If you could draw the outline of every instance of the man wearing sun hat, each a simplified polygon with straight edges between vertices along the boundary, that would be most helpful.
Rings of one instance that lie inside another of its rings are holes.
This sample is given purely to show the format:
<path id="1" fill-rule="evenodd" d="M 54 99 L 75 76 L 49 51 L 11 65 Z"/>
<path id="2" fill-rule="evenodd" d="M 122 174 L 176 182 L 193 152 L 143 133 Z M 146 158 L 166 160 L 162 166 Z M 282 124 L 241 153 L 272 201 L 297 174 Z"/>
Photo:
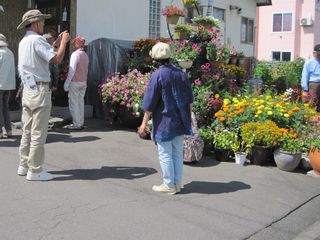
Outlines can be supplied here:
<path id="1" fill-rule="evenodd" d="M 12 136 L 12 130 L 10 118 L 9 113 L 9 102 L 10 90 L 14 90 L 16 86 L 15 72 L 15 68 L 14 55 L 8 47 L 7 38 L 2 34 L 0 34 L 0 139 Z M 7 131 L 3 132 L 3 127 Z"/>
<path id="2" fill-rule="evenodd" d="M 69 104 L 69 108 L 72 118 L 73 123 L 67 128 L 73 130 L 81 130 L 84 126 L 84 97 L 86 92 L 87 84 L 87 78 L 88 70 L 89 58 L 84 49 L 85 44 L 85 40 L 82 36 L 78 36 L 72 40 L 72 46 L 75 51 L 71 54 L 68 72 L 68 74 L 64 84 L 64 90 L 68 92 Z"/>
<path id="3" fill-rule="evenodd" d="M 42 35 L 44 30 L 44 21 L 52 16 L 44 13 L 43 15 L 39 10 L 35 9 L 25 13 L 22 18 L 22 22 L 18 25 L 17 30 L 26 29 L 26 34 L 20 42 L 18 52 L 18 66 L 19 74 L 24 85 L 22 99 L 23 114 L 24 118 L 23 132 L 20 145 L 20 161 L 17 173 L 21 176 L 26 176 L 26 179 L 32 181 L 45 181 L 53 179 L 53 175 L 43 170 L 42 166 L 44 162 L 44 146 L 47 136 L 48 125 L 51 108 L 51 91 L 49 87 L 50 79 L 49 62 L 51 61 L 56 64 L 60 64 L 64 57 L 66 45 L 70 39 L 70 35 L 66 31 L 60 34 L 61 42 L 59 49 L 55 51 Z"/>
<path id="4" fill-rule="evenodd" d="M 306 101 L 311 97 L 316 98 L 315 100 L 318 105 L 317 109 L 319 112 L 320 88 L 320 44 L 317 44 L 314 48 L 313 54 L 313 58 L 305 63 L 304 66 L 302 74 L 301 85 L 303 92 L 303 100 Z"/>
<path id="5" fill-rule="evenodd" d="M 171 53 L 169 44 L 158 42 L 151 50 L 150 55 L 160 66 L 151 76 L 147 89 L 145 92 L 142 106 L 145 112 L 142 123 L 139 129 L 139 134 L 142 138 L 146 133 L 148 121 L 152 114 L 152 135 L 157 144 L 160 164 L 163 174 L 163 180 L 162 184 L 153 186 L 152 190 L 156 192 L 161 192 L 170 194 L 174 194 L 181 191 L 181 183 L 183 167 L 183 135 L 189 135 L 192 133 L 191 126 L 191 104 L 193 100 L 191 85 L 187 76 L 183 71 L 170 64 L 170 57 Z"/>

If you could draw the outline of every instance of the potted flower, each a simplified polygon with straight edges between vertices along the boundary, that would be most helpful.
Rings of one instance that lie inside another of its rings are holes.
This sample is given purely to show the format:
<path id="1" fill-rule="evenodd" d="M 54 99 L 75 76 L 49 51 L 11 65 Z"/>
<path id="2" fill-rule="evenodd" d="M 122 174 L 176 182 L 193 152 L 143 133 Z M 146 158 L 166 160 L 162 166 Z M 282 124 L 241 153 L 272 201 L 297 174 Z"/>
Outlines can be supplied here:
<path id="1" fill-rule="evenodd" d="M 302 149 L 303 144 L 302 139 L 298 138 L 296 138 L 296 134 L 292 133 L 294 132 L 290 132 L 286 129 L 283 129 L 283 136 L 278 146 L 279 148 L 276 149 L 274 153 L 274 158 L 277 166 L 280 170 L 287 171 L 292 171 L 299 165 L 302 155 L 301 149 Z"/>
<path id="2" fill-rule="evenodd" d="M 237 53 L 237 57 L 238 59 L 239 65 L 243 65 L 245 56 L 243 52 L 244 51 L 241 51 Z"/>
<path id="3" fill-rule="evenodd" d="M 219 28 L 220 26 L 220 21 L 217 19 L 211 16 L 206 16 L 200 15 L 195 17 L 191 20 L 194 24 L 199 25 L 201 25 L 206 28 L 212 27 Z"/>
<path id="4" fill-rule="evenodd" d="M 136 69 L 135 69 L 125 74 L 115 73 L 112 77 L 106 78 L 104 83 L 102 83 L 99 90 L 102 98 L 102 102 L 107 104 L 111 107 L 109 111 L 115 112 L 125 126 L 131 128 L 135 128 L 140 125 L 142 116 L 143 116 L 143 111 L 141 107 L 143 98 L 144 91 L 147 86 L 150 77 L 150 73 L 143 74 Z"/>
<path id="5" fill-rule="evenodd" d="M 311 143 L 312 141 L 309 155 L 310 159 L 310 163 L 313 169 L 313 174 L 317 176 L 320 176 L 320 135 L 319 135 L 315 137 L 311 140 Z"/>
<path id="6" fill-rule="evenodd" d="M 221 44 L 216 45 L 215 43 L 209 43 L 206 48 L 207 53 L 206 54 L 207 59 L 211 62 L 214 68 L 217 68 L 221 66 L 222 64 L 227 63 L 228 63 L 230 56 L 230 48 L 225 45 L 219 45 Z"/>
<path id="7" fill-rule="evenodd" d="M 177 61 L 181 68 L 187 69 L 191 67 L 193 63 L 193 62 L 197 57 L 199 55 L 200 49 L 197 45 L 198 44 L 192 44 L 191 42 L 187 41 L 173 41 L 170 46 L 171 46 L 172 54 L 172 58 Z"/>
<path id="8" fill-rule="evenodd" d="M 179 24 L 175 26 L 174 31 L 175 29 L 174 38 L 180 40 L 187 39 L 189 38 L 192 31 L 192 27 L 188 24 Z"/>
<path id="9" fill-rule="evenodd" d="M 198 0 L 181 0 L 181 1 L 185 7 L 190 7 L 196 4 L 198 4 Z"/>
<path id="10" fill-rule="evenodd" d="M 212 151 L 214 147 L 213 145 L 214 133 L 212 129 L 213 128 L 207 127 L 200 127 L 199 130 L 199 134 L 201 138 L 204 142 L 203 156 L 204 155 L 208 155 Z"/>
<path id="11" fill-rule="evenodd" d="M 213 142 L 215 149 L 216 160 L 221 161 L 230 161 L 232 158 L 232 146 L 235 142 L 237 138 L 237 131 L 226 129 L 222 129 L 224 130 L 219 129 L 214 133 L 214 137 Z"/>
<path id="12" fill-rule="evenodd" d="M 264 122 L 250 122 L 246 123 L 241 126 L 241 135 L 244 142 L 248 143 L 252 143 L 252 146 L 250 154 L 250 159 L 252 164 L 259 165 L 264 165 L 273 158 L 273 148 L 278 145 L 282 138 L 282 133 L 279 127 L 272 121 L 268 120 Z"/>
<path id="13" fill-rule="evenodd" d="M 236 164 L 243 165 L 245 164 L 246 158 L 250 151 L 252 143 L 248 142 L 244 142 L 238 134 L 236 137 L 236 139 L 232 145 L 231 144 L 231 148 L 235 155 L 235 158 Z"/>
<path id="14" fill-rule="evenodd" d="M 186 12 L 184 10 L 172 5 L 168 6 L 165 6 L 164 10 L 163 8 L 162 11 L 162 15 L 165 16 L 168 24 L 177 24 L 178 21 L 180 17 L 184 17 L 186 16 Z"/>

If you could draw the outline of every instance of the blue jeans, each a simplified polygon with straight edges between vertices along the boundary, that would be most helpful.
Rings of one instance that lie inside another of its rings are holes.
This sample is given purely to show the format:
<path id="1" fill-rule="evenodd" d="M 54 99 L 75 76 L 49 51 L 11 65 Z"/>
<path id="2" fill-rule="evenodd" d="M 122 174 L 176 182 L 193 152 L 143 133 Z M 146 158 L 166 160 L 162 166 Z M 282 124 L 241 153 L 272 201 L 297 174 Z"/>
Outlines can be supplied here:
<path id="1" fill-rule="evenodd" d="M 11 125 L 10 117 L 9 112 L 9 101 L 10 91 L 8 90 L 0 90 L 0 134 L 2 131 L 2 127 L 4 127 L 5 128 L 7 132 L 12 130 Z"/>
<path id="2" fill-rule="evenodd" d="M 163 181 L 169 188 L 173 188 L 174 187 L 176 183 L 181 183 L 183 168 L 183 135 L 174 138 L 173 140 L 164 142 L 157 142 L 159 159 L 160 160 L 160 164 L 163 174 Z"/>

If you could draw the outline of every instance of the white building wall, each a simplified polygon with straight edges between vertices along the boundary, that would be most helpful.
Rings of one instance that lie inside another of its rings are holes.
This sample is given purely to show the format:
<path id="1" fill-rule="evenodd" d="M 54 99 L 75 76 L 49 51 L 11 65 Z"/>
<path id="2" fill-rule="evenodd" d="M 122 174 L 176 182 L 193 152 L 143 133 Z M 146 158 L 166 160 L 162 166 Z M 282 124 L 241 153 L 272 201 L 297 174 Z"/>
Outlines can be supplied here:
<path id="1" fill-rule="evenodd" d="M 77 24 L 76 33 L 84 36 L 88 42 L 102 37 L 115 39 L 128 40 L 136 40 L 142 38 L 148 37 L 149 33 L 149 0 L 136 0 L 132 1 L 114 0 L 77 0 Z M 256 4 L 256 0 L 214 0 L 212 6 L 225 9 L 225 41 L 229 44 L 234 45 L 236 49 L 244 52 L 246 56 L 253 56 L 254 44 L 243 44 L 240 42 L 241 32 L 241 16 L 245 17 L 255 19 Z M 161 30 L 160 35 L 163 37 L 169 37 L 165 17 L 161 16 L 160 20 L 161 24 Z M 229 5 L 239 6 L 242 10 L 239 15 L 236 10 L 230 10 Z M 161 8 L 171 4 L 171 0 L 161 0 Z M 173 0 L 173 4 L 179 7 L 183 7 L 180 0 Z M 200 0 L 200 5 L 208 6 L 208 0 Z M 173 25 L 170 25 L 170 30 L 173 35 Z M 180 22 L 185 21 L 181 17 Z"/>
<path id="2" fill-rule="evenodd" d="M 148 37 L 149 27 L 149 0 L 136 0 L 132 1 L 116 0 L 77 0 L 77 22 L 76 33 L 84 36 L 88 42 L 102 37 L 107 38 L 126 40 L 136 40 L 141 38 Z"/>

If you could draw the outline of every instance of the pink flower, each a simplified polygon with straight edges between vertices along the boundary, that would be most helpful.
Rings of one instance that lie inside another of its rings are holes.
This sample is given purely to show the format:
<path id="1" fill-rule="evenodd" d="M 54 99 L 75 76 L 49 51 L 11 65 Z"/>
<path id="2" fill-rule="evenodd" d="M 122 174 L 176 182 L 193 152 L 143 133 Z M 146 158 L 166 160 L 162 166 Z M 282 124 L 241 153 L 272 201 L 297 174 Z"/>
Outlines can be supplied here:
<path id="1" fill-rule="evenodd" d="M 198 47 L 197 44 L 193 44 L 192 47 L 192 49 L 196 49 L 197 51 Z"/>
<path id="2" fill-rule="evenodd" d="M 200 79 L 199 78 L 195 80 L 194 81 L 195 86 L 196 85 L 200 85 L 201 83 Z"/>
<path id="3" fill-rule="evenodd" d="M 198 25 L 198 29 L 201 30 L 203 29 L 203 27 L 200 23 L 200 25 Z"/>

